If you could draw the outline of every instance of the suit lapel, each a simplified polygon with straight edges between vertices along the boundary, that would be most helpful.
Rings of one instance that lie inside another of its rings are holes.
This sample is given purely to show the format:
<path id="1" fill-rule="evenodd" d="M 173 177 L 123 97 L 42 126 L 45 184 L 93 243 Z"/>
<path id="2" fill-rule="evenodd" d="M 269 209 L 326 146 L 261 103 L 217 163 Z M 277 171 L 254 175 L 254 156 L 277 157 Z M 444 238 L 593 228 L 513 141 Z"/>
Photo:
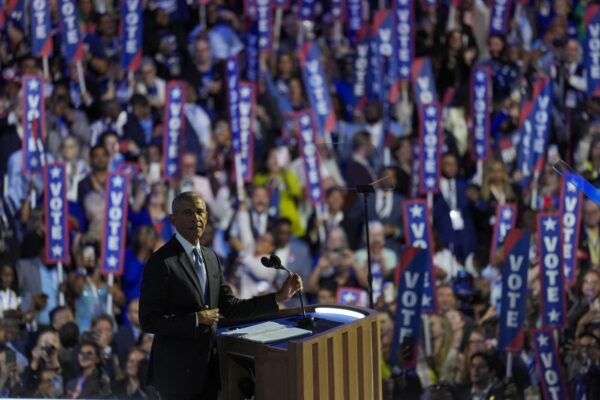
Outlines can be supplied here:
<path id="1" fill-rule="evenodd" d="M 195 288 L 200 295 L 199 298 L 204 305 L 203 292 L 200 287 L 199 279 L 193 266 L 188 256 L 178 243 L 180 242 L 177 242 L 181 249 L 180 253 L 178 257 L 178 261 L 184 271 L 192 282 Z"/>

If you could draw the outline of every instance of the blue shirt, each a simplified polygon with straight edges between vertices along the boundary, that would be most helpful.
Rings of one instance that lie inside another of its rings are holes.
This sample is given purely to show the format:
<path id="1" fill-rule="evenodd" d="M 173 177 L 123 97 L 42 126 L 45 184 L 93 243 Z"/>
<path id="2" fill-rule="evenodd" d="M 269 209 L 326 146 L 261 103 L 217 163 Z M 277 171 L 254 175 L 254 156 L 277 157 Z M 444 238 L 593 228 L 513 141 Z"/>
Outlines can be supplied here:
<path id="1" fill-rule="evenodd" d="M 106 312 L 108 293 L 106 284 L 98 288 L 88 281 L 85 285 L 82 293 L 79 298 L 75 301 L 75 319 L 81 332 L 89 330 L 93 318 L 98 315 Z"/>
<path id="2" fill-rule="evenodd" d="M 49 312 L 57 306 L 58 288 L 59 284 L 58 277 L 58 272 L 55 267 L 49 268 L 46 267 L 39 258 L 37 260 L 39 264 L 41 288 L 41 291 L 48 296 L 46 308 L 40 312 L 39 321 L 42 324 L 50 324 Z"/>
<path id="3" fill-rule="evenodd" d="M 22 167 L 22 151 L 18 150 L 11 155 L 8 161 L 7 172 L 8 170 L 8 185 L 9 189 L 8 196 L 13 206 L 20 210 L 23 201 L 28 194 L 28 184 L 30 177 L 23 174 Z M 37 174 L 32 175 L 35 184 L 37 197 L 41 196 L 43 189 L 43 179 L 42 174 Z M 52 156 L 50 154 L 46 154 L 46 161 L 50 163 L 54 161 Z"/>

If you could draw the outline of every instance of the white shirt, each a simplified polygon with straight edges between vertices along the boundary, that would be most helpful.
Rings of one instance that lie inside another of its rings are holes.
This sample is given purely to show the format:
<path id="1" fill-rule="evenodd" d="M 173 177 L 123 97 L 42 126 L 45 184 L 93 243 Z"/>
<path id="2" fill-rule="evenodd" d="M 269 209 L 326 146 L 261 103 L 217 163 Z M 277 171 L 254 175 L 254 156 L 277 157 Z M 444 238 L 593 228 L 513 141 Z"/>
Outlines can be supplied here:
<path id="1" fill-rule="evenodd" d="M 456 183 L 455 179 L 440 178 L 440 186 L 443 196 L 447 203 L 450 209 L 452 210 L 456 209 L 457 205 L 457 198 Z"/>
<path id="2" fill-rule="evenodd" d="M 202 257 L 202 253 L 200 245 L 195 246 L 185 239 L 180 233 L 176 231 L 175 236 L 184 249 L 190 261 L 193 266 L 195 265 L 195 256 L 193 252 L 194 248 L 195 250 L 196 248 L 201 259 Z M 202 258 L 202 263 L 204 264 L 204 260 Z"/>

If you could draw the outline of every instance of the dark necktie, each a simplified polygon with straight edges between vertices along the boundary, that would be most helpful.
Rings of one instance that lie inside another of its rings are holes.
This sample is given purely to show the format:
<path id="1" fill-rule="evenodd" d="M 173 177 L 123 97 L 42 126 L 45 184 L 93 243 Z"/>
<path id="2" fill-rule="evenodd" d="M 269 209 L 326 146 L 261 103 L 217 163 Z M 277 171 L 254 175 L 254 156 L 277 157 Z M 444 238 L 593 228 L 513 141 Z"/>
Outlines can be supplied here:
<path id="1" fill-rule="evenodd" d="M 200 285 L 202 291 L 202 295 L 207 299 L 207 273 L 198 249 L 194 247 L 193 251 L 194 257 L 194 264 L 197 275 L 198 274 Z"/>

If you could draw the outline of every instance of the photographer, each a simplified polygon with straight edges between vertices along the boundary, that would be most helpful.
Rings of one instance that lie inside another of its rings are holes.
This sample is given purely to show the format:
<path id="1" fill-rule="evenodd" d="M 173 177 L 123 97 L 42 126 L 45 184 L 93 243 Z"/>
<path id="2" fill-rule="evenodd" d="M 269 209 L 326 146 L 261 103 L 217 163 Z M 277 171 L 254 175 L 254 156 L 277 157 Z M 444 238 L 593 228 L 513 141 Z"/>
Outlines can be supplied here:
<path id="1" fill-rule="evenodd" d="M 357 265 L 354 254 L 349 248 L 345 233 L 341 228 L 333 228 L 328 236 L 324 253 L 319 259 L 309 278 L 306 290 L 308 293 L 315 294 L 319 291 L 320 286 L 328 282 L 336 284 L 339 287 L 349 286 L 358 287 L 367 287 L 366 269 L 357 268 Z"/>
<path id="2" fill-rule="evenodd" d="M 31 360 L 29 365 L 25 371 L 25 389 L 27 393 L 32 393 L 38 390 L 42 376 L 42 371 L 51 370 L 55 372 L 55 376 L 53 385 L 56 385 L 55 390 L 62 392 L 63 388 L 62 367 L 59 360 L 60 341 L 57 333 L 50 330 L 40 332 L 36 345 L 31 352 Z"/>

